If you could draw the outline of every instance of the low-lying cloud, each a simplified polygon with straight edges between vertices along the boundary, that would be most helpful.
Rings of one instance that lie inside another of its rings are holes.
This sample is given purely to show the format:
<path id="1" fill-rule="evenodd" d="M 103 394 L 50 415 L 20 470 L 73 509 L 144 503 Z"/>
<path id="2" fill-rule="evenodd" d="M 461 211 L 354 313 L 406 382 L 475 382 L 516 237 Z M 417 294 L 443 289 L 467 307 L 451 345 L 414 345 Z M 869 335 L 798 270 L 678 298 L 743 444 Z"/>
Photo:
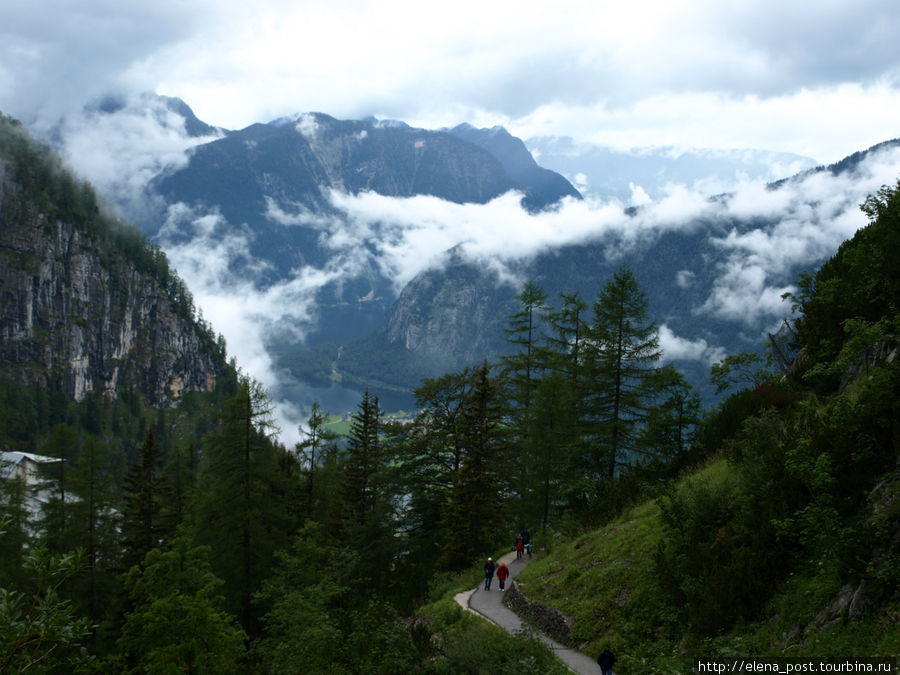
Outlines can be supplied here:
<path id="1" fill-rule="evenodd" d="M 776 191 L 759 182 L 742 183 L 727 196 L 713 199 L 680 186 L 672 186 L 666 196 L 654 201 L 646 200 L 636 212 L 629 213 L 626 205 L 615 201 L 565 200 L 557 208 L 534 214 L 522 208 L 520 194 L 510 192 L 484 204 L 457 204 L 429 196 L 398 198 L 367 192 L 353 195 L 335 190 L 327 194 L 334 211 L 328 215 L 269 199 L 265 216 L 285 227 L 310 226 L 320 231 L 320 241 L 333 255 L 324 269 L 304 267 L 278 283 L 265 285 L 252 278 L 255 269 L 261 278 L 266 270 L 247 258 L 252 232 L 248 229 L 225 229 L 218 213 L 195 213 L 182 206 L 170 208 L 170 223 L 161 235 L 166 251 L 194 294 L 208 321 L 226 336 L 230 351 L 247 371 L 271 387 L 281 378 L 264 346 L 274 330 L 291 330 L 299 343 L 316 324 L 315 294 L 327 283 L 352 278 L 364 263 L 375 264 L 398 291 L 419 273 L 442 264 L 447 250 L 453 247 L 468 259 L 493 266 L 507 281 L 524 281 L 516 276 L 521 263 L 543 252 L 571 244 L 601 241 L 611 259 L 643 246 L 667 232 L 708 227 L 708 241 L 722 254 L 705 301 L 693 310 L 697 317 L 710 316 L 735 323 L 741 330 L 761 336 L 791 312 L 782 295 L 796 290 L 787 274 L 825 259 L 867 222 L 857 206 L 883 184 L 894 184 L 900 171 L 900 150 L 890 149 L 874 154 L 851 175 L 834 176 L 824 171 L 786 182 Z M 665 360 L 695 360 L 707 365 L 724 357 L 724 348 L 703 338 L 678 335 L 664 322 L 658 331 Z M 187 243 L 175 243 L 178 223 L 190 222 L 196 236 Z M 682 285 L 697 284 L 695 271 L 683 268 L 671 282 Z M 756 227 L 725 230 L 736 219 Z M 236 279 L 232 271 L 237 263 L 250 275 Z"/>
<path id="2" fill-rule="evenodd" d="M 882 185 L 896 183 L 900 167 L 900 150 L 889 148 L 871 155 L 850 174 L 810 173 L 771 189 L 764 181 L 747 181 L 734 185 L 726 195 L 712 198 L 702 189 L 673 184 L 654 196 L 635 183 L 628 203 L 591 197 L 581 201 L 566 199 L 550 210 L 532 214 L 522 207 L 522 195 L 511 191 L 484 204 L 459 204 L 424 195 L 400 198 L 369 192 L 354 194 L 333 190 L 325 193 L 332 210 L 325 212 L 269 197 L 262 218 L 281 228 L 304 227 L 318 231 L 320 244 L 331 256 L 322 268 L 302 267 L 274 284 L 268 263 L 249 257 L 255 232 L 246 224 L 226 223 L 213 204 L 206 210 L 171 204 L 158 238 L 213 328 L 225 336 L 229 350 L 244 370 L 276 391 L 285 380 L 265 346 L 272 334 L 291 335 L 299 344 L 317 325 L 316 294 L 326 285 L 357 277 L 364 268 L 374 267 L 399 291 L 419 273 L 443 264 L 450 249 L 493 270 L 505 282 L 520 283 L 522 265 L 537 255 L 569 245 L 600 242 L 611 261 L 646 245 L 669 231 L 705 232 L 708 243 L 719 253 L 713 280 L 702 304 L 692 309 L 699 320 L 708 315 L 734 323 L 742 331 L 760 336 L 790 313 L 790 306 L 781 295 L 794 291 L 792 270 L 806 268 L 829 256 L 867 221 L 857 206 Z M 131 100 L 113 116 L 89 113 L 68 120 L 61 134 L 68 160 L 112 200 L 139 211 L 147 184 L 156 174 L 185 165 L 190 147 L 203 139 L 188 138 L 181 118 L 167 110 L 161 101 Z M 706 364 L 722 358 L 724 351 L 707 337 L 676 335 L 670 324 L 660 326 L 660 343 L 667 360 L 693 360 Z M 303 412 L 291 400 L 280 400 L 282 434 L 289 439 L 296 435 L 296 421 Z M 698 284 L 698 270 L 685 267 L 670 282 L 685 287 Z M 736 219 L 754 226 L 733 227 Z M 316 133 L 307 124 L 302 132 Z"/>

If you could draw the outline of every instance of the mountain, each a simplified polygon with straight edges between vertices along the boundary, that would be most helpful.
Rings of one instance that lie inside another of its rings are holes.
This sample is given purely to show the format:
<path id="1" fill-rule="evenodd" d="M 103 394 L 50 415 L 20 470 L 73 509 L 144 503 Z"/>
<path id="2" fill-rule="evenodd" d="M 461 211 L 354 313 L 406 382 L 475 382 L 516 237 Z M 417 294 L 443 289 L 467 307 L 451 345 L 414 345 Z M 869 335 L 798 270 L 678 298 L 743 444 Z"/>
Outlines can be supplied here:
<path id="1" fill-rule="evenodd" d="M 148 188 L 166 208 L 176 204 L 189 205 L 194 213 L 214 212 L 222 220 L 216 227 L 217 238 L 236 231 L 248 234 L 248 259 L 235 264 L 234 273 L 244 275 L 260 274 L 258 281 L 263 285 L 275 283 L 302 268 L 326 268 L 335 256 L 327 236 L 335 228 L 331 221 L 344 218 L 334 203 L 334 195 L 357 195 L 368 193 L 403 198 L 428 195 L 455 204 L 482 204 L 511 191 L 520 192 L 527 209 L 540 210 L 567 196 L 579 197 L 567 180 L 528 162 L 523 144 L 507 135 L 506 145 L 517 145 L 518 155 L 507 150 L 496 157 L 480 135 L 453 133 L 416 129 L 402 123 L 373 120 L 339 120 L 318 112 L 251 126 L 192 149 L 188 165 L 160 174 Z M 316 297 L 318 325 L 309 339 L 313 342 L 344 341 L 365 335 L 377 328 L 397 294 L 391 282 L 376 265 L 369 262 L 320 289 Z M 189 223 L 161 234 L 159 227 L 167 215 L 161 209 L 148 215 L 134 214 L 149 234 L 164 237 L 167 243 L 185 243 L 197 235 Z M 490 136 L 502 137 L 496 130 Z"/>
<path id="2" fill-rule="evenodd" d="M 665 352 L 697 387 L 707 387 L 709 365 L 729 353 L 759 350 L 790 308 L 780 297 L 793 289 L 798 276 L 821 263 L 862 222 L 857 205 L 897 170 L 896 143 L 883 144 L 829 167 L 813 168 L 809 158 L 760 152 L 607 153 L 596 169 L 574 163 L 593 158 L 565 138 L 528 145 L 501 128 L 477 129 L 467 124 L 436 131 L 417 129 L 396 120 L 339 120 L 321 113 L 306 113 L 255 125 L 201 143 L 148 182 L 146 203 L 157 203 L 157 210 L 127 213 L 187 270 L 194 269 L 191 282 L 221 308 L 233 303 L 242 320 L 229 325 L 261 327 L 258 335 L 229 335 L 229 339 L 262 342 L 274 372 L 328 387 L 383 387 L 382 391 L 407 391 L 422 379 L 502 355 L 507 348 L 503 329 L 522 283 L 531 278 L 544 288 L 552 305 L 560 292 L 578 292 L 589 306 L 618 266 L 630 266 L 649 299 L 651 314 L 665 339 Z M 588 176 L 586 200 L 565 178 L 537 164 L 547 158 L 571 161 L 564 173 Z M 719 182 L 733 186 L 735 173 L 778 182 L 751 181 L 734 192 L 709 192 Z M 598 200 L 603 180 L 616 200 Z M 169 100 L 152 108 L 183 109 Z M 782 164 L 785 173 L 773 176 L 773 160 Z M 217 323 L 231 321 L 229 311 L 222 311 Z M 185 129 L 193 114 L 185 105 Z M 670 181 L 686 183 L 676 188 L 662 187 Z M 690 189 L 702 177 L 705 189 Z"/>
<path id="3" fill-rule="evenodd" d="M 318 112 L 251 126 L 194 149 L 187 166 L 158 178 L 151 187 L 168 203 L 215 206 L 230 224 L 246 223 L 257 235 L 252 253 L 274 263 L 281 272 L 302 264 L 322 265 L 329 255 L 318 242 L 319 231 L 301 222 L 304 214 L 334 212 L 330 191 L 335 190 L 353 195 L 368 191 L 395 197 L 430 195 L 455 203 L 484 203 L 513 189 L 522 192 L 528 208 L 541 209 L 566 196 L 578 196 L 577 191 L 562 177 L 525 162 L 507 152 L 497 156 L 475 133 L 431 131 L 369 120 L 339 120 Z M 272 222 L 271 212 L 273 204 L 300 218 L 299 226 L 287 228 Z M 521 152 L 530 157 L 520 140 Z"/>
<path id="4" fill-rule="evenodd" d="M 450 134 L 483 148 L 499 160 L 507 172 L 512 178 L 529 187 L 543 197 L 548 204 L 557 202 L 561 198 L 566 196 L 581 199 L 581 194 L 561 174 L 539 166 L 523 141 L 513 136 L 504 127 L 496 126 L 489 129 L 480 129 L 468 124 L 461 124 L 449 130 Z"/>
<path id="5" fill-rule="evenodd" d="M 533 280 L 546 292 L 549 304 L 557 307 L 559 294 L 577 292 L 590 308 L 603 284 L 622 264 L 632 269 L 649 301 L 650 314 L 659 327 L 692 343 L 690 354 L 672 353 L 669 357 L 710 403 L 715 396 L 708 381 L 710 363 L 728 353 L 759 350 L 767 344 L 766 331 L 774 335 L 780 328 L 761 318 L 755 323 L 743 320 L 755 310 L 745 298 L 745 306 L 710 308 L 725 277 L 745 271 L 745 258 L 730 251 L 722 243 L 769 236 L 795 216 L 776 211 L 765 217 L 742 218 L 733 215 L 741 195 L 725 194 L 707 200 L 707 215 L 692 220 L 689 226 L 651 232 L 636 244 L 611 236 L 562 246 L 538 254 L 506 271 L 520 280 Z M 327 360 L 317 366 L 320 380 L 330 373 L 359 387 L 414 388 L 422 377 L 433 377 L 487 360 L 493 361 L 510 351 L 505 334 L 509 316 L 517 310 L 518 285 L 506 283 L 482 263 L 450 251 L 442 263 L 417 275 L 404 288 L 378 328 L 372 334 L 344 344 L 341 349 L 318 353 Z M 767 186 L 765 196 L 781 203 L 803 189 L 806 181 L 824 175 L 855 179 L 864 161 L 900 147 L 900 140 L 886 142 L 827 167 L 819 167 Z M 302 348 L 282 354 L 280 362 L 300 378 L 311 377 L 309 352 Z M 781 270 L 768 270 L 773 287 L 789 288 L 810 266 L 794 262 Z M 623 232 L 641 232 L 654 217 L 644 208 L 629 209 Z M 753 261 L 746 284 L 762 272 Z M 834 251 L 823 249 L 820 262 Z M 799 204 L 789 211 L 810 207 Z M 732 290 L 740 297 L 741 285 Z M 809 199 L 822 199 L 818 192 Z M 827 228 L 827 221 L 814 226 Z"/>
<path id="6" fill-rule="evenodd" d="M 0 116 L 0 350 L 0 376 L 63 394 L 78 401 L 89 392 L 117 393 L 131 389 L 139 391 L 155 404 L 171 405 L 186 391 L 210 391 L 226 369 L 225 358 L 210 330 L 194 321 L 192 298 L 181 280 L 169 269 L 164 255 L 133 227 L 123 225 L 102 213 L 91 187 L 73 177 L 47 149 L 31 142 L 17 123 Z"/>

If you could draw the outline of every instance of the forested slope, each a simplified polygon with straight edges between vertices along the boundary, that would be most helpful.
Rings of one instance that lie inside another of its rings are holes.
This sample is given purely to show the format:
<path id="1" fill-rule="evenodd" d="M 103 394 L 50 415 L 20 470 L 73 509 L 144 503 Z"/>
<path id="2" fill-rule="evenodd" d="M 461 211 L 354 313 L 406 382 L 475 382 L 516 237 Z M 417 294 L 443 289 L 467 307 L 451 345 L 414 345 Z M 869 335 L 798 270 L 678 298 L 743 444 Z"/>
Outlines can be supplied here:
<path id="1" fill-rule="evenodd" d="M 795 345 L 801 352 L 789 377 L 754 373 L 760 383 L 734 394 L 706 419 L 691 452 L 702 465 L 679 480 L 647 482 L 639 492 L 645 500 L 602 528 L 589 530 L 574 539 L 552 537 L 550 553 L 531 564 L 520 577 L 522 588 L 533 601 L 550 605 L 570 618 L 572 643 L 594 653 L 608 643 L 621 657 L 617 672 L 668 672 L 688 667 L 698 659 L 742 656 L 867 657 L 900 654 L 900 366 L 897 360 L 900 292 L 900 194 L 896 186 L 882 189 L 862 206 L 872 221 L 816 272 L 805 276 L 796 301 L 802 311 Z"/>

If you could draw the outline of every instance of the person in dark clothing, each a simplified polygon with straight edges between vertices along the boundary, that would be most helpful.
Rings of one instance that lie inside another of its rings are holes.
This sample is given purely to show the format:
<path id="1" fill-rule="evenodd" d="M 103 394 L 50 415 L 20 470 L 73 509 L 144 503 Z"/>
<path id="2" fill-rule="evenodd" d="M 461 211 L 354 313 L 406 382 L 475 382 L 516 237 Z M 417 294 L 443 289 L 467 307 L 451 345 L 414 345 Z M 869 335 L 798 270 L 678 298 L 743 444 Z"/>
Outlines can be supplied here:
<path id="1" fill-rule="evenodd" d="M 597 662 L 601 669 L 603 675 L 611 675 L 613 666 L 616 660 L 615 654 L 608 648 L 605 648 L 598 657 Z"/>
<path id="2" fill-rule="evenodd" d="M 491 583 L 494 573 L 495 567 L 494 563 L 490 556 L 484 566 L 484 572 L 485 576 L 484 589 L 486 590 L 490 590 Z"/>
<path id="3" fill-rule="evenodd" d="M 523 542 L 524 548 L 530 558 L 531 556 L 531 537 L 528 528 L 524 528 L 522 532 Z"/>

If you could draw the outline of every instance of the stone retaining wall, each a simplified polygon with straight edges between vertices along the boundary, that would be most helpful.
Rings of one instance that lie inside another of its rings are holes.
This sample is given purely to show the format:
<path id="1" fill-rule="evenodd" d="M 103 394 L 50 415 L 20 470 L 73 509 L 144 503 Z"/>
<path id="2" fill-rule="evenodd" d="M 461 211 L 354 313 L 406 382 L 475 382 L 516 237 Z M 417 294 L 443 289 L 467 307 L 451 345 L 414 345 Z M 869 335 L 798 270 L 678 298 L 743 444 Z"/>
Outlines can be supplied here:
<path id="1" fill-rule="evenodd" d="M 512 582 L 504 599 L 504 604 L 519 616 L 522 620 L 531 625 L 544 634 L 563 645 L 573 647 L 574 642 L 570 627 L 564 615 L 554 608 L 531 602 L 524 594 L 520 592 L 516 583 Z"/>

